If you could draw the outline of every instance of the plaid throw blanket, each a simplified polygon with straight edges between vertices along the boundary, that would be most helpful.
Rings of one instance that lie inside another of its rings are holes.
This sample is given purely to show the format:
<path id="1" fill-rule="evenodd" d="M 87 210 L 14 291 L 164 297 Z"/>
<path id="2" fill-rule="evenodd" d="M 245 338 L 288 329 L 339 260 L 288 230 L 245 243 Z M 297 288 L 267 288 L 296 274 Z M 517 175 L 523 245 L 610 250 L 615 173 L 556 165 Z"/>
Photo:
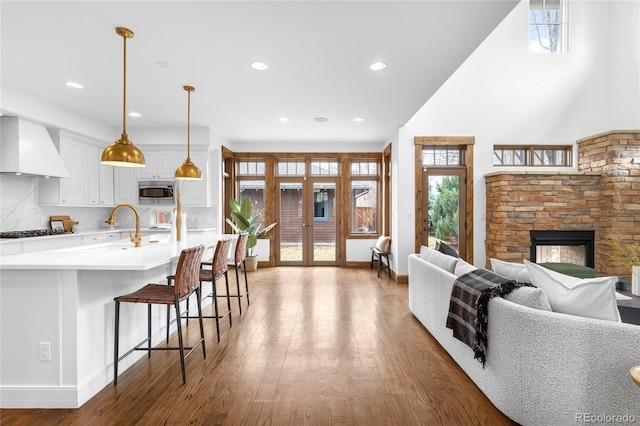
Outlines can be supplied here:
<path id="1" fill-rule="evenodd" d="M 519 283 L 484 269 L 478 269 L 457 278 L 453 286 L 446 326 L 453 330 L 453 335 L 473 349 L 475 358 L 484 366 L 486 362 L 486 353 L 488 346 L 487 334 L 488 316 L 488 305 L 489 299 L 498 296 L 503 296 L 522 286 L 532 286 L 527 283 Z"/>

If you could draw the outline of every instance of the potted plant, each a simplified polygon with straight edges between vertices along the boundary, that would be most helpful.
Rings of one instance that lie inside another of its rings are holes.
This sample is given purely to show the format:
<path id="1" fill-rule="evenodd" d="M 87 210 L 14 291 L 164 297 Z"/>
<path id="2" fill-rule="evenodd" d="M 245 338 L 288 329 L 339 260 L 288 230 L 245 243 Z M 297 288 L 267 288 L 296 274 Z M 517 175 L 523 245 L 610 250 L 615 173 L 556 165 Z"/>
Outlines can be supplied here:
<path id="1" fill-rule="evenodd" d="M 229 204 L 232 218 L 226 218 L 226 222 L 233 228 L 235 232 L 240 234 L 245 233 L 249 235 L 247 242 L 246 253 L 246 258 L 245 262 L 247 266 L 247 270 L 253 270 L 257 269 L 257 257 L 254 253 L 254 249 L 257 244 L 258 239 L 263 238 L 271 229 L 275 227 L 277 223 L 273 223 L 261 229 L 260 219 L 260 215 L 253 212 L 253 207 L 250 198 L 245 196 L 240 202 L 234 199 L 229 199 Z"/>
<path id="2" fill-rule="evenodd" d="M 640 296 L 640 244 L 630 243 L 622 243 L 616 238 L 610 237 L 605 241 L 611 250 L 613 258 L 618 262 L 632 269 L 632 276 L 631 291 L 633 295 Z"/>

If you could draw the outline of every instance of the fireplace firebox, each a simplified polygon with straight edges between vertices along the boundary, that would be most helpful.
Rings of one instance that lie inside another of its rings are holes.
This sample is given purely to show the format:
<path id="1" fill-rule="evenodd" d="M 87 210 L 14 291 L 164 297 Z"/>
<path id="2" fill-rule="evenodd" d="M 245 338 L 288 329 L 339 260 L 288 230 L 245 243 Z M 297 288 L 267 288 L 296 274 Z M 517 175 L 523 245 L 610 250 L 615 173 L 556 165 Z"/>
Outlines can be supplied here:
<path id="1" fill-rule="evenodd" d="M 562 263 L 570 263 L 595 268 L 594 258 L 595 246 L 595 232 L 591 230 L 578 231 L 572 230 L 568 231 L 558 230 L 530 230 L 531 245 L 530 258 L 532 262 L 537 263 L 551 262 Z"/>

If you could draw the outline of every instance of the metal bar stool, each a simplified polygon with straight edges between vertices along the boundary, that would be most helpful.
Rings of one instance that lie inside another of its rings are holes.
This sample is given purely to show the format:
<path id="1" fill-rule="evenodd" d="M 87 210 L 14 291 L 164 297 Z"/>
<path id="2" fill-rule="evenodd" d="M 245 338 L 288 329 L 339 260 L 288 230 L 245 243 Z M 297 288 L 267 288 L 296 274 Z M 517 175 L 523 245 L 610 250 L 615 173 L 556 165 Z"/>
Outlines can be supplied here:
<path id="1" fill-rule="evenodd" d="M 136 350 L 147 350 L 149 359 L 153 350 L 179 350 L 183 382 L 186 385 L 185 358 L 195 350 L 198 345 L 202 345 L 203 357 L 206 358 L 206 352 L 204 338 L 203 320 L 201 306 L 201 286 L 199 282 L 200 265 L 205 245 L 200 245 L 182 251 L 177 265 L 174 286 L 169 286 L 162 284 L 148 284 L 142 288 L 132 293 L 114 298 L 115 304 L 115 328 L 114 359 L 114 386 L 117 385 L 118 373 L 118 362 Z M 123 355 L 119 357 L 119 336 L 120 306 L 121 302 L 136 303 L 146 303 L 148 307 L 147 312 L 147 337 Z M 162 304 L 175 307 L 179 343 L 179 347 L 151 347 L 151 304 Z M 195 292 L 197 296 L 198 312 L 200 331 L 200 339 L 192 346 L 184 347 L 181 323 L 180 302 Z"/>
<path id="2" fill-rule="evenodd" d="M 242 315 L 242 298 L 246 297 L 248 306 L 250 304 L 246 264 L 245 260 L 246 258 L 246 248 L 249 235 L 245 233 L 246 234 L 239 234 L 236 244 L 234 257 L 227 260 L 227 266 L 233 266 L 235 270 L 237 291 L 235 295 L 231 293 L 230 297 L 234 297 L 238 298 L 239 314 Z M 244 294 L 241 290 L 240 285 L 239 270 L 241 264 L 244 272 L 245 289 Z"/>

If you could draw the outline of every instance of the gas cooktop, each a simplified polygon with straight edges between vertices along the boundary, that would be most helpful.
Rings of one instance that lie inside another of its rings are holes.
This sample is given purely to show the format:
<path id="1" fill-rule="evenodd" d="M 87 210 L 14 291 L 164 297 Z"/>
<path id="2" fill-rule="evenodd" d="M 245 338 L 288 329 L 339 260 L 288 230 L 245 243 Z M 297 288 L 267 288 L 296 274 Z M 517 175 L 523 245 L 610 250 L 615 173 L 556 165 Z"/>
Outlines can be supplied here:
<path id="1" fill-rule="evenodd" d="M 0 238 L 13 238 L 11 239 L 20 238 L 35 237 L 55 235 L 59 235 L 64 234 L 63 230 L 39 229 L 35 230 L 15 231 L 0 232 Z"/>

